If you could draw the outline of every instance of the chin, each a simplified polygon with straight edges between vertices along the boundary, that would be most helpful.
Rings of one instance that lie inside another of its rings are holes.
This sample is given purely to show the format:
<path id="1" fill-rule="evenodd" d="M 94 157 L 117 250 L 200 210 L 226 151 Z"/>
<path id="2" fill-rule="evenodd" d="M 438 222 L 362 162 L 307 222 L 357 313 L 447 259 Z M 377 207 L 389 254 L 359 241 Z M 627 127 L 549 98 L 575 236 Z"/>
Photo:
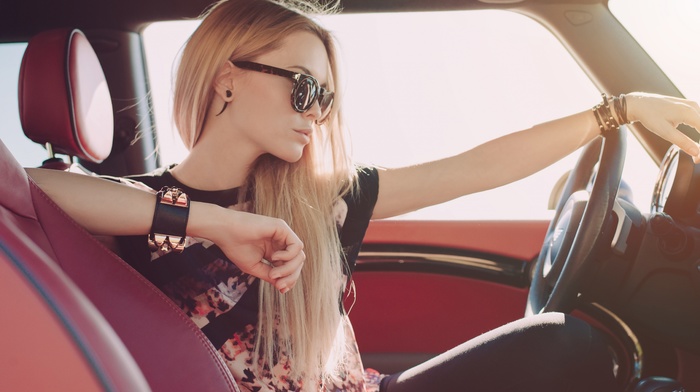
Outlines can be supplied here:
<path id="1" fill-rule="evenodd" d="M 282 160 L 289 163 L 296 163 L 301 160 L 304 151 L 303 147 L 297 151 L 286 151 L 282 153 L 278 154 L 273 154 L 273 155 Z"/>

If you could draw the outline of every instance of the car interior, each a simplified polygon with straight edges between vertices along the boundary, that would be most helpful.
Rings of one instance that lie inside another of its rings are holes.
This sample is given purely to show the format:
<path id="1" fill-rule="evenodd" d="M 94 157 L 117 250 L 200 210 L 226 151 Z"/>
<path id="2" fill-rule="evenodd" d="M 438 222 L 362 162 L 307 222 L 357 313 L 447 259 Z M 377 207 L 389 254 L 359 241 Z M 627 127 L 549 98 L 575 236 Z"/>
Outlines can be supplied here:
<path id="1" fill-rule="evenodd" d="M 365 365 L 387 374 L 405 369 L 482 333 L 529 314 L 552 310 L 571 312 L 604 331 L 615 355 L 620 391 L 700 391 L 700 247 L 693 245 L 700 240 L 700 172 L 688 157 L 636 123 L 625 129 L 637 138 L 660 167 L 651 213 L 641 212 L 618 195 L 625 152 L 624 137 L 600 138 L 586 147 L 561 189 L 553 220 L 434 221 L 392 220 L 371 222 L 346 301 Z M 0 133 L 0 280 L 0 289 L 10 305 L 2 317 L 5 332 L 0 339 L 0 390 L 229 391 L 240 390 L 219 355 L 197 326 L 167 297 L 67 215 L 32 180 L 3 140 L 8 129 Z M 19 72 L 18 111 L 24 136 L 47 149 L 43 168 L 92 175 L 121 176 L 149 172 L 160 166 L 143 49 L 142 30 L 152 22 L 195 18 L 211 3 L 207 0 L 172 2 L 157 0 L 96 2 L 77 0 L 21 2 L 14 0 L 2 4 L 0 42 L 28 42 Z M 658 66 L 620 25 L 603 0 L 426 0 L 400 1 L 345 0 L 343 14 L 494 9 L 522 13 L 547 27 L 571 52 L 601 92 L 645 91 L 683 96 Z M 548 263 L 562 269 L 563 262 L 573 266 L 548 277 L 541 268 Z M 554 232 L 567 231 L 560 241 Z M 575 199 L 580 192 L 587 192 L 585 199 Z M 575 273 L 586 262 L 586 272 Z"/>

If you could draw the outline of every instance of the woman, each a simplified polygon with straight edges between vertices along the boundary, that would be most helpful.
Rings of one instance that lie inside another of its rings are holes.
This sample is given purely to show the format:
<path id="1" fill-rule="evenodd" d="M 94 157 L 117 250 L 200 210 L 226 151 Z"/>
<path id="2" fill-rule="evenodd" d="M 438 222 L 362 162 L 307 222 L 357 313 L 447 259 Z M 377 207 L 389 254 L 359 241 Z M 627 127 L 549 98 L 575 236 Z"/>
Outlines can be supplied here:
<path id="1" fill-rule="evenodd" d="M 369 220 L 389 217 L 516 181 L 562 158 L 604 132 L 614 132 L 617 124 L 638 121 L 699 160 L 699 146 L 674 128 L 681 122 L 700 129 L 700 111 L 696 103 L 681 99 L 636 93 L 607 100 L 595 108 L 502 137 L 453 157 L 400 169 L 354 168 L 347 154 L 342 132 L 342 116 L 335 47 L 331 35 L 302 13 L 320 11 L 307 4 L 284 5 L 266 0 L 230 0 L 217 3 L 205 13 L 202 23 L 185 46 L 175 82 L 174 121 L 190 153 L 182 163 L 145 175 L 119 180 L 131 187 L 69 174 L 31 170 L 30 174 L 61 207 L 93 233 L 123 236 L 122 256 L 176 302 L 198 324 L 223 356 L 239 384 L 248 390 L 378 390 L 397 391 L 426 390 L 616 390 L 611 363 L 601 337 L 584 322 L 559 314 L 541 315 L 513 323 L 475 339 L 413 369 L 387 377 L 364 377 L 350 324 L 339 303 Z M 163 207 L 162 200 L 178 199 L 178 188 L 194 200 L 189 208 Z M 155 248 L 149 251 L 145 234 L 149 233 Z M 135 190 L 143 183 L 153 192 Z M 180 242 L 178 236 L 186 229 L 187 239 Z M 102 211 L 104 204 L 119 206 Z M 158 191 L 155 211 L 153 191 Z M 154 234 L 169 234 L 168 240 Z"/>

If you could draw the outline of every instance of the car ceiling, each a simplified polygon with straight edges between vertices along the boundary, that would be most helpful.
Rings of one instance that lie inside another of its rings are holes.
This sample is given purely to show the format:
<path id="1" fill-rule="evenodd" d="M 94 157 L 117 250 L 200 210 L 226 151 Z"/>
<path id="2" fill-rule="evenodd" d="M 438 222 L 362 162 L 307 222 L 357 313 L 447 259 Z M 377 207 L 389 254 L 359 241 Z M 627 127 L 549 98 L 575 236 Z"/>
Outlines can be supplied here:
<path id="1" fill-rule="evenodd" d="M 153 21 L 172 20 L 196 18 L 205 8 L 211 4 L 213 0 L 29 0 L 3 0 L 0 4 L 0 42 L 19 42 L 26 41 L 34 34 L 43 30 L 64 27 L 75 27 L 83 29 L 112 29 L 126 31 L 140 31 L 144 26 Z M 599 3 L 607 0 L 425 0 L 344 0 L 342 4 L 344 12 L 390 12 L 496 8 L 521 7 L 545 4 L 586 4 Z"/>
<path id="2" fill-rule="evenodd" d="M 35 34 L 44 30 L 69 27 L 95 32 L 101 30 L 113 32 L 141 32 L 149 23 L 158 21 L 192 19 L 196 18 L 216 0 L 0 0 L 0 42 L 26 42 Z M 589 11 L 606 13 L 607 0 L 340 0 L 343 13 L 433 11 L 491 9 L 512 9 L 526 14 L 537 15 L 540 22 L 555 30 L 562 28 L 569 29 L 576 28 L 563 15 L 567 9 L 585 9 Z M 643 81 L 657 79 L 651 78 L 636 79 L 635 83 L 621 82 L 614 71 L 615 67 L 606 64 L 593 67 L 598 74 L 593 78 L 608 81 L 598 86 L 603 90 L 614 91 L 649 91 L 671 95 L 680 94 L 672 83 L 664 79 L 660 86 L 654 84 L 647 86 Z M 665 152 L 669 144 L 639 126 L 633 127 L 652 157 L 658 162 Z M 595 29 L 589 29 L 583 34 L 589 39 L 605 41 L 605 37 Z M 576 52 L 579 57 L 596 58 L 595 53 L 585 55 L 581 52 Z M 315 0 L 321 2 L 329 2 L 335 0 Z M 569 31 L 572 36 L 581 33 Z M 559 26 L 551 26 L 552 21 Z M 638 68 L 642 67 L 635 59 Z M 596 4 L 606 5 L 599 8 Z M 577 48 L 587 50 L 591 48 Z"/>

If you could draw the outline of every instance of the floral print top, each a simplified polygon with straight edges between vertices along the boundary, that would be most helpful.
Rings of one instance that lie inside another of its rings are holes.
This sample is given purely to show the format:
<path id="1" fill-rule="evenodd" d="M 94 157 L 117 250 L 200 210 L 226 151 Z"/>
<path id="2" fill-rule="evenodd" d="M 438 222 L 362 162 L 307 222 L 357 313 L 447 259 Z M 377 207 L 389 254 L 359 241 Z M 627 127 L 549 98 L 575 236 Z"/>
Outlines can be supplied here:
<path id="1" fill-rule="evenodd" d="M 258 316 L 258 279 L 242 272 L 223 253 L 215 244 L 206 240 L 188 237 L 185 250 L 181 253 L 149 252 L 146 236 L 119 237 L 121 256 L 133 267 L 160 289 L 186 313 L 210 340 L 226 363 L 242 390 L 266 392 L 308 391 L 317 390 L 317 386 L 310 388 L 289 377 L 289 370 L 293 365 L 283 360 L 273 369 L 265 369 L 260 373 L 254 371 L 253 352 Z M 358 167 L 359 192 L 344 197 L 334 208 L 349 273 L 353 271 L 358 253 L 377 199 L 378 189 L 378 176 L 375 168 Z M 155 191 L 165 186 L 175 186 L 184 190 L 192 200 L 213 203 L 226 207 L 238 209 L 238 188 L 220 191 L 202 191 L 188 187 L 175 179 L 170 172 L 172 166 L 144 175 L 117 179 L 121 182 Z M 350 322 L 346 317 L 343 324 L 349 349 L 349 361 L 344 373 L 337 375 L 337 385 L 325 385 L 325 391 L 378 391 L 381 377 L 377 372 L 370 369 L 364 371 Z"/>

